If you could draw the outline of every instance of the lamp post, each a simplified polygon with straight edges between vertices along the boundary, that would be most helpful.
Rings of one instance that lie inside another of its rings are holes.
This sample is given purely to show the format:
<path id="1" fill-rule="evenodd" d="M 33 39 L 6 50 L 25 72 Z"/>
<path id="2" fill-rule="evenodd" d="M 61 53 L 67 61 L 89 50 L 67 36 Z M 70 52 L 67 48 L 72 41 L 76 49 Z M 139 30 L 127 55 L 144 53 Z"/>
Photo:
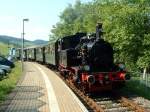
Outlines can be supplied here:
<path id="1" fill-rule="evenodd" d="M 24 51 L 24 34 L 25 36 L 24 29 L 24 23 L 25 21 L 29 21 L 29 19 L 25 18 L 27 19 L 23 19 L 23 27 L 22 40 L 22 73 L 23 71 L 23 67 L 24 55 L 23 57 Z"/>

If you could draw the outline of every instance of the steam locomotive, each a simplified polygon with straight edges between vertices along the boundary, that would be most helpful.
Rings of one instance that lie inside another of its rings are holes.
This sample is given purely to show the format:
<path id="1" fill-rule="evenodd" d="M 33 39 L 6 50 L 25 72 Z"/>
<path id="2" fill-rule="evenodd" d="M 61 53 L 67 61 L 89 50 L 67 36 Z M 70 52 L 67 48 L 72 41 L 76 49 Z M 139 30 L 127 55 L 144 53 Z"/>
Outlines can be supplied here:
<path id="1" fill-rule="evenodd" d="M 113 54 L 113 49 L 111 45 L 106 41 L 102 38 L 103 33 L 102 29 L 102 25 L 100 22 L 96 27 L 96 33 L 88 35 L 85 33 L 77 33 L 74 35 L 67 36 L 57 40 L 56 42 L 45 45 L 44 46 L 32 47 L 24 49 L 24 60 L 28 60 L 37 61 L 43 63 L 48 64 L 57 68 L 65 79 L 70 81 L 76 85 L 81 90 L 86 93 L 107 90 L 117 89 L 124 86 L 126 79 L 129 79 L 129 76 L 127 75 L 123 64 L 116 64 L 114 63 Z M 22 53 L 18 49 L 18 54 Z"/>

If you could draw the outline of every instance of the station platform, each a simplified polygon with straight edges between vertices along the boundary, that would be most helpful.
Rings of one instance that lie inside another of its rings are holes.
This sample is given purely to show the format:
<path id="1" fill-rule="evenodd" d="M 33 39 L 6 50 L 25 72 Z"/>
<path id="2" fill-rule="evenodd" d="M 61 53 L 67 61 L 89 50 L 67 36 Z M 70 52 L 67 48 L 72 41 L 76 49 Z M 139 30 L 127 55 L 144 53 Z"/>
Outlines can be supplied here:
<path id="1" fill-rule="evenodd" d="M 70 89 L 54 72 L 42 65 L 32 62 L 25 62 L 24 65 L 24 74 L 18 83 L 16 88 L 8 96 L 5 102 L 1 105 L 0 110 L 0 112 L 88 112 L 88 110 L 86 108 L 73 92 Z"/>

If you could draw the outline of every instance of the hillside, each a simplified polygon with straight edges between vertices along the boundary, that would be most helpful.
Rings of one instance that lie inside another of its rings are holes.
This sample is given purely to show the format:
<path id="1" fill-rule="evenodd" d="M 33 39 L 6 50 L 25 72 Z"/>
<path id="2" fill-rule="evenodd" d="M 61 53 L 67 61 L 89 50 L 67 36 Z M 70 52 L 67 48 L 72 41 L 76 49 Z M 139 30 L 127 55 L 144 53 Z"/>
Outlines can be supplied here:
<path id="1" fill-rule="evenodd" d="M 8 44 L 3 44 L 5 43 L 0 42 L 0 55 L 6 55 L 4 56 L 8 55 L 9 47 L 8 49 Z M 9 46 L 10 47 L 13 45 Z"/>
<path id="2" fill-rule="evenodd" d="M 8 44 L 12 44 L 19 47 L 20 45 L 21 47 L 22 42 L 21 44 L 22 40 L 21 38 L 18 38 L 10 36 L 0 35 L 0 42 L 8 45 Z M 25 40 L 24 43 L 25 41 L 25 46 L 30 46 L 35 45 L 46 44 L 49 42 L 47 41 L 41 40 L 37 40 L 33 41 Z"/>
<path id="3" fill-rule="evenodd" d="M 48 42 L 49 41 L 39 40 L 40 39 L 36 40 L 35 40 L 31 42 L 35 45 L 38 45 L 47 44 Z"/>

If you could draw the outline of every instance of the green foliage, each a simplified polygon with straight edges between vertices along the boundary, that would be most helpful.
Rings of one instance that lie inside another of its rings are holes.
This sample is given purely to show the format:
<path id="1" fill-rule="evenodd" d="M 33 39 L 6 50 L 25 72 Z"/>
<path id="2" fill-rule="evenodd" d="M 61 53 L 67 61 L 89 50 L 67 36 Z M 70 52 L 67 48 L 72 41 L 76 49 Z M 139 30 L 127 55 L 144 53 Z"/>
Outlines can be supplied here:
<path id="1" fill-rule="evenodd" d="M 21 75 L 21 63 L 17 62 L 15 65 L 15 67 L 12 71 L 12 72 L 8 74 L 8 77 L 0 81 L 0 103 L 3 101 L 8 93 L 11 92 L 12 89 L 15 88 L 16 84 L 19 79 Z"/>
<path id="2" fill-rule="evenodd" d="M 140 68 L 145 68 L 146 66 L 146 68 L 150 67 L 150 34 L 146 34 L 145 36 L 144 34 L 143 47 L 142 52 L 140 53 L 142 53 L 137 62 L 137 64 L 138 64 Z"/>
<path id="3" fill-rule="evenodd" d="M 135 70 L 138 68 L 146 68 L 150 67 L 150 13 L 150 7 L 149 9 L 150 4 L 149 0 L 97 0 L 92 1 L 94 2 L 86 3 L 82 3 L 78 0 L 74 6 L 70 5 L 62 12 L 60 16 L 60 20 L 55 26 L 52 30 L 53 36 L 54 37 L 60 38 L 64 36 L 74 34 L 77 32 L 95 32 L 95 27 L 97 22 L 102 22 L 103 24 L 103 28 L 105 32 L 104 39 L 110 42 L 114 48 L 115 54 L 114 53 L 115 62 L 124 62 L 127 66 L 128 70 Z"/>

